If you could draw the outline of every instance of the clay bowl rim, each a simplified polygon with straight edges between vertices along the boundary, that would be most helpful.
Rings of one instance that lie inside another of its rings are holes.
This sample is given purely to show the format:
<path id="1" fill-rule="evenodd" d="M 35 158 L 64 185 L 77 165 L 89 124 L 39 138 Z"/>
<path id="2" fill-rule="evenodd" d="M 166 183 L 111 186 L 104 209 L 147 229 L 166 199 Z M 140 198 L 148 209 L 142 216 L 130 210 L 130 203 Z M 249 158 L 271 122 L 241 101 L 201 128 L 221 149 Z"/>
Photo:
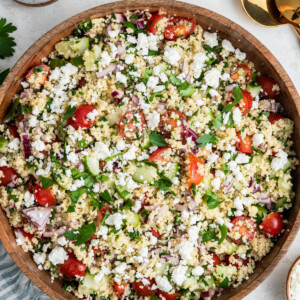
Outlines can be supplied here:
<path id="1" fill-rule="evenodd" d="M 290 288 L 291 278 L 294 271 L 298 263 L 299 265 L 300 263 L 300 255 L 294 262 L 291 267 L 288 274 L 286 282 L 286 294 L 287 300 L 288 300 L 292 299 L 290 297 Z"/>
<path id="2" fill-rule="evenodd" d="M 19 86 L 23 75 L 29 64 L 33 64 L 35 57 L 44 50 L 47 44 L 60 35 L 60 32 L 69 30 L 76 27 L 80 23 L 90 17 L 94 18 L 106 15 L 115 12 L 123 12 L 127 10 L 144 9 L 148 8 L 152 11 L 156 11 L 162 8 L 168 12 L 175 11 L 183 15 L 192 17 L 197 15 L 218 24 L 219 27 L 226 27 L 226 31 L 231 31 L 240 38 L 245 40 L 246 44 L 256 49 L 267 63 L 272 70 L 281 81 L 289 95 L 291 102 L 295 107 L 297 115 L 294 119 L 299 118 L 300 112 L 300 98 L 291 80 L 284 69 L 277 60 L 263 44 L 247 31 L 243 28 L 229 19 L 219 14 L 195 5 L 178 1 L 158 0 L 151 1 L 143 0 L 138 2 L 135 0 L 114 2 L 98 6 L 80 13 L 64 21 L 46 33 L 29 48 L 16 63 L 0 88 L 0 118 L 1 120 L 12 98 L 10 92 Z M 3 211 L 0 209 L 0 229 L 2 232 L 0 238 L 8 252 L 19 267 L 32 282 L 36 285 L 44 292 L 54 299 L 78 299 L 62 290 L 56 290 L 48 283 L 50 275 L 45 271 L 39 271 L 36 265 L 34 270 L 28 265 L 34 262 L 24 259 L 24 253 L 21 247 L 16 245 L 13 236 L 12 230 Z M 243 285 L 242 289 L 230 289 L 231 291 L 225 298 L 222 296 L 218 299 L 240 299 L 248 294 L 256 288 L 272 271 L 282 258 L 287 251 L 298 231 L 300 223 L 296 220 L 300 218 L 299 206 L 294 216 L 294 221 L 286 234 L 281 249 L 270 258 L 270 263 L 263 271 L 257 270 L 257 275 Z M 42 274 L 42 276 L 36 276 L 37 272 L 45 272 L 49 275 Z M 48 56 L 49 51 L 44 51 Z"/>

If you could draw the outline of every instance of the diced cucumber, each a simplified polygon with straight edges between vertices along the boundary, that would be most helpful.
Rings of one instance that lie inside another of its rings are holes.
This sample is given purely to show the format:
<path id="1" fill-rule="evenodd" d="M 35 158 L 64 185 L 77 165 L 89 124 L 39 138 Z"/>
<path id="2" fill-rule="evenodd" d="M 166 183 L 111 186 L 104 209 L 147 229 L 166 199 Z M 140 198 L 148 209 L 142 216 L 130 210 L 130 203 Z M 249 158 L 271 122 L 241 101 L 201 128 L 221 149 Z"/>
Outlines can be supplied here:
<path id="1" fill-rule="evenodd" d="M 115 109 L 107 115 L 106 114 L 106 118 L 108 122 L 109 127 L 110 126 L 114 126 L 112 125 L 118 124 L 123 115 L 123 111 L 121 107 L 118 107 Z"/>
<path id="2" fill-rule="evenodd" d="M 9 141 L 6 139 L 4 138 L 6 137 L 1 136 L 0 139 L 0 153 L 6 153 L 7 151 L 7 145 Z"/>
<path id="3" fill-rule="evenodd" d="M 142 149 L 149 149 L 151 147 L 151 143 L 150 141 L 148 132 L 145 130 L 143 133 L 143 135 L 141 143 Z"/>
<path id="4" fill-rule="evenodd" d="M 200 282 L 197 284 L 199 284 L 199 288 L 202 290 L 206 290 L 213 289 L 215 286 L 215 280 L 213 276 L 209 275 L 201 277 Z"/>
<path id="5" fill-rule="evenodd" d="M 210 167 L 206 167 L 205 170 L 205 176 L 203 178 L 202 182 L 204 185 L 204 191 L 208 191 L 212 189 L 211 180 L 212 182 L 212 176 L 210 172 Z"/>
<path id="6" fill-rule="evenodd" d="M 110 189 L 115 190 L 115 184 L 116 178 L 114 174 L 113 175 L 113 172 L 111 176 L 109 176 L 109 180 L 104 182 L 106 189 Z"/>
<path id="7" fill-rule="evenodd" d="M 240 182 L 236 182 L 234 185 L 235 189 L 239 191 L 241 191 L 244 187 L 242 183 Z"/>
<path id="8" fill-rule="evenodd" d="M 265 216 L 268 212 L 266 208 L 257 204 L 253 204 L 252 206 L 255 206 L 257 209 L 257 214 L 262 218 L 266 217 Z"/>
<path id="9" fill-rule="evenodd" d="M 81 56 L 84 54 L 85 50 L 89 48 L 89 38 L 87 37 L 83 37 L 83 38 L 75 40 L 69 41 L 63 41 L 57 44 L 56 44 L 55 48 L 58 52 L 59 54 L 65 56 L 63 57 L 67 59 L 71 57 L 72 58 L 79 56 Z"/>
<path id="10" fill-rule="evenodd" d="M 166 72 L 168 70 L 169 66 L 167 63 L 161 63 L 159 66 L 160 71 L 159 72 L 160 74 Z"/>
<path id="11" fill-rule="evenodd" d="M 259 95 L 261 87 L 261 85 L 253 85 L 252 83 L 248 83 L 250 84 L 247 84 L 246 90 L 250 93 L 253 98 L 254 98 Z"/>
<path id="12" fill-rule="evenodd" d="M 189 289 L 190 291 L 194 291 L 198 289 L 199 289 L 199 285 L 197 279 L 193 276 L 186 278 L 183 283 L 183 288 L 185 289 Z"/>
<path id="13" fill-rule="evenodd" d="M 78 288 L 78 292 L 80 295 L 84 295 L 88 296 L 94 293 L 100 293 L 104 292 L 109 288 L 110 282 L 110 277 L 106 275 L 103 278 L 99 283 L 96 283 L 94 279 L 95 275 L 93 275 L 88 272 L 86 272 L 86 273 L 83 280 L 79 285 Z"/>
<path id="14" fill-rule="evenodd" d="M 132 227 L 137 227 L 139 225 L 140 221 L 140 216 L 137 214 L 130 211 L 128 211 L 126 212 L 127 218 L 126 216 L 127 224 L 134 226 Z"/>
<path id="15" fill-rule="evenodd" d="M 85 51 L 84 55 L 83 56 L 84 64 L 87 72 L 88 71 L 95 71 L 97 68 L 96 63 L 95 65 L 96 60 L 95 55 L 93 51 L 89 50 L 90 51 Z"/>
<path id="16" fill-rule="evenodd" d="M 287 201 L 287 198 L 285 197 L 283 197 L 279 199 L 278 200 L 276 204 L 276 210 L 280 210 L 279 209 L 284 207 Z"/>
<path id="17" fill-rule="evenodd" d="M 279 176 L 278 182 L 278 186 L 280 190 L 284 193 L 289 191 L 291 189 L 290 180 L 290 175 L 286 174 L 283 174 L 280 178 Z"/>
<path id="18" fill-rule="evenodd" d="M 230 279 L 237 271 L 236 267 L 231 265 L 227 266 L 221 265 L 217 265 L 215 271 L 216 279 L 221 282 L 227 277 L 230 281 Z"/>
<path id="19" fill-rule="evenodd" d="M 178 170 L 179 166 L 178 163 L 174 163 L 167 169 L 169 170 L 165 171 L 165 176 L 169 178 L 170 179 L 174 178 L 175 177 L 176 177 Z"/>
<path id="20" fill-rule="evenodd" d="M 238 248 L 238 246 L 236 244 L 225 239 L 222 244 L 222 250 L 224 246 L 226 250 L 225 249 L 225 253 L 230 255 L 236 252 Z"/>
<path id="21" fill-rule="evenodd" d="M 145 182 L 149 184 L 153 183 L 158 177 L 157 171 L 155 167 L 145 164 L 141 164 L 141 165 L 137 167 L 135 172 L 132 177 L 134 181 L 138 182 L 139 183 L 145 183 Z"/>
<path id="22" fill-rule="evenodd" d="M 155 268 L 155 273 L 161 276 L 166 274 L 166 272 L 170 266 L 170 265 L 166 263 L 161 261 L 162 262 L 160 262 L 156 264 L 155 265 L 154 270 Z"/>
<path id="23" fill-rule="evenodd" d="M 283 171 L 285 173 L 290 169 L 292 164 L 291 161 L 287 161 L 289 162 L 284 166 Z"/>
<path id="24" fill-rule="evenodd" d="M 52 172 L 52 175 L 55 181 L 62 189 L 67 190 L 69 189 L 72 183 L 72 181 L 69 177 L 62 173 Z"/>
<path id="25" fill-rule="evenodd" d="M 96 158 L 89 156 L 85 156 L 83 162 L 87 170 L 90 174 L 95 176 L 99 174 L 100 173 L 99 160 Z"/>
<path id="26" fill-rule="evenodd" d="M 129 191 L 128 190 L 126 187 L 127 186 L 115 185 L 116 190 L 119 195 L 125 200 L 126 200 L 131 196 L 131 192 Z"/>

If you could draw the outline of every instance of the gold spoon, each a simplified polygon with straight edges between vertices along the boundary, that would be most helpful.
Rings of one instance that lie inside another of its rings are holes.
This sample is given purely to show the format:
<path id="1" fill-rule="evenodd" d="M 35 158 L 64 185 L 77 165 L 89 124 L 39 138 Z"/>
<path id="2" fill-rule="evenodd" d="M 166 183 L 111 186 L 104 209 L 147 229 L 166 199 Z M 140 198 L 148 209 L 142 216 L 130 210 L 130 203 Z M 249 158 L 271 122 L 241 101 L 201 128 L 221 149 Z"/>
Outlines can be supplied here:
<path id="1" fill-rule="evenodd" d="M 291 24 L 300 38 L 300 27 L 296 24 L 286 19 L 283 15 L 278 9 L 276 5 L 274 0 L 241 0 L 242 5 L 244 10 L 249 17 L 255 22 L 260 25 L 268 27 L 278 26 L 286 24 Z M 299 0 L 294 0 L 294 2 L 299 2 Z M 295 7 L 296 10 L 296 6 Z"/>
<path id="2" fill-rule="evenodd" d="M 300 0 L 275 0 L 276 5 L 281 14 L 288 20 L 291 22 L 299 25 L 300 23 Z"/>

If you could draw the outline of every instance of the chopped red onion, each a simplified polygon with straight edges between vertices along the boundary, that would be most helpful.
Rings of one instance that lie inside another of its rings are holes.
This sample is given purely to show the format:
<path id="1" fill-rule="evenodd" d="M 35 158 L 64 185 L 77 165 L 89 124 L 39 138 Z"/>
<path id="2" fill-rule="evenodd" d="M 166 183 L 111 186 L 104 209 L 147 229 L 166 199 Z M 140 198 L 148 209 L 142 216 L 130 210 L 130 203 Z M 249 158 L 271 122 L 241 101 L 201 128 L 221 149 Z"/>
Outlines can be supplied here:
<path id="1" fill-rule="evenodd" d="M 148 211 L 152 211 L 161 206 L 163 205 L 159 204 L 156 204 L 154 205 L 148 206 L 144 206 L 144 209 Z"/>
<path id="2" fill-rule="evenodd" d="M 180 62 L 180 68 L 183 73 L 187 74 L 188 72 L 188 64 L 186 60 L 184 60 Z"/>
<path id="3" fill-rule="evenodd" d="M 132 95 L 131 99 L 132 97 L 132 101 L 133 105 L 138 106 L 139 104 L 139 99 L 136 95 Z"/>
<path id="4" fill-rule="evenodd" d="M 22 99 L 31 97 L 32 93 L 29 91 L 24 91 L 20 93 L 20 98 Z"/>
<path id="5" fill-rule="evenodd" d="M 219 54 L 218 57 L 218 61 L 220 62 L 224 60 L 223 56 Z"/>
<path id="6" fill-rule="evenodd" d="M 31 145 L 29 137 L 30 136 L 26 133 L 22 134 L 21 133 L 21 138 L 23 146 L 23 148 L 25 159 L 28 159 L 31 155 Z"/>
<path id="7" fill-rule="evenodd" d="M 14 188 L 17 186 L 16 183 L 12 181 L 13 182 L 10 182 L 6 185 L 11 187 Z"/>
<path id="8" fill-rule="evenodd" d="M 166 261 L 172 265 L 178 265 L 180 260 L 179 259 L 178 257 L 174 257 L 170 255 L 162 255 L 161 258 L 162 259 Z"/>
<path id="9" fill-rule="evenodd" d="M 153 221 L 159 218 L 165 214 L 168 210 L 168 206 L 167 205 L 163 205 L 160 209 L 157 215 L 154 219 Z"/>
<path id="10" fill-rule="evenodd" d="M 249 188 L 252 187 L 252 186 L 254 182 L 254 178 L 252 176 L 249 183 L 249 187 L 248 185 Z"/>
<path id="11" fill-rule="evenodd" d="M 260 191 L 260 187 L 257 185 L 255 185 L 254 187 L 253 185 L 253 189 L 252 194 L 256 193 L 256 192 Z"/>
<path id="12" fill-rule="evenodd" d="M 232 84 L 225 86 L 225 92 L 230 92 L 234 89 L 233 88 L 237 86 L 237 84 Z"/>
<path id="13" fill-rule="evenodd" d="M 270 100 L 262 100 L 260 101 L 263 105 L 263 108 L 267 111 L 276 113 L 277 112 L 282 109 L 280 104 L 277 102 L 273 102 Z"/>
<path id="14" fill-rule="evenodd" d="M 150 254 L 152 251 L 154 254 L 159 255 L 159 254 L 161 251 L 161 247 L 156 247 L 149 250 Z"/>
<path id="15" fill-rule="evenodd" d="M 96 73 L 96 74 L 98 78 L 102 78 L 111 73 L 117 70 L 117 64 L 115 63 L 108 66 L 108 67 L 101 71 Z"/>
<path id="16" fill-rule="evenodd" d="M 117 44 L 117 50 L 119 55 L 122 55 L 124 52 L 125 54 L 126 48 L 125 44 L 122 43 L 122 41 L 118 41 Z"/>
<path id="17" fill-rule="evenodd" d="M 191 81 L 191 75 L 192 74 L 188 73 L 185 78 L 185 79 L 190 85 Z"/>
<path id="18" fill-rule="evenodd" d="M 138 29 L 143 29 L 145 25 L 145 21 L 142 19 L 140 19 L 136 21 L 137 30 Z"/>
<path id="19" fill-rule="evenodd" d="M 113 98 L 118 99 L 122 99 L 124 95 L 124 92 L 121 90 L 117 90 L 111 93 L 111 94 Z"/>
<path id="20" fill-rule="evenodd" d="M 179 225 L 178 227 L 177 225 L 173 227 L 172 230 L 173 233 L 175 237 L 181 237 L 187 232 L 180 229 L 179 230 Z"/>
<path id="21" fill-rule="evenodd" d="M 80 172 L 84 172 L 85 168 L 84 164 L 81 162 L 80 162 L 77 167 L 78 171 Z"/>
<path id="22" fill-rule="evenodd" d="M 110 24 L 106 27 L 105 32 L 106 37 L 109 37 L 109 32 L 113 31 L 112 26 L 111 24 Z"/>
<path id="23" fill-rule="evenodd" d="M 168 104 L 164 102 L 160 102 L 158 103 L 156 108 L 158 112 L 162 113 L 165 112 L 167 105 Z"/>
<path id="24" fill-rule="evenodd" d="M 120 13 L 122 14 L 116 13 L 115 12 L 115 16 L 117 20 L 121 23 L 124 23 L 126 20 L 125 16 L 123 15 L 125 14 Z"/>
<path id="25" fill-rule="evenodd" d="M 226 179 L 223 183 L 223 185 L 227 190 L 227 192 L 230 190 L 233 184 L 233 179 L 234 179 L 232 174 L 229 174 Z"/>
<path id="26" fill-rule="evenodd" d="M 266 193 L 261 193 L 263 194 L 258 195 L 259 202 L 263 204 L 267 204 L 271 202 L 270 196 Z"/>
<path id="27" fill-rule="evenodd" d="M 213 296 L 212 291 L 208 290 L 209 291 L 202 291 L 201 296 L 203 299 L 209 299 Z"/>
<path id="28" fill-rule="evenodd" d="M 8 217 L 10 217 L 10 209 L 15 208 L 15 205 L 14 204 L 10 204 L 10 205 L 4 208 L 5 211 Z"/>
<path id="29" fill-rule="evenodd" d="M 69 231 L 69 227 L 67 226 L 63 226 L 58 228 L 52 228 L 54 229 L 50 231 L 46 231 L 42 233 L 43 237 L 53 237 L 55 235 L 60 236 L 64 234 L 64 233 Z"/>
<path id="30" fill-rule="evenodd" d="M 20 121 L 19 124 L 19 126 L 21 130 L 21 132 L 25 132 L 25 125 L 24 121 Z"/>
<path id="31" fill-rule="evenodd" d="M 187 213 L 188 209 L 186 206 L 178 204 L 175 204 L 174 207 L 177 211 L 183 212 L 186 211 Z"/>
<path id="32" fill-rule="evenodd" d="M 200 144 L 196 141 L 198 139 L 198 135 L 190 128 L 188 128 L 188 130 L 186 132 L 186 138 L 191 137 L 193 142 L 197 145 L 192 149 L 192 153 L 195 154 L 197 154 L 199 150 L 200 149 L 196 146 Z"/>
<path id="33" fill-rule="evenodd" d="M 31 208 L 23 209 L 22 211 L 27 217 L 32 224 L 39 230 L 43 230 L 45 228 L 51 214 L 52 209 L 49 207 L 29 207 Z"/>

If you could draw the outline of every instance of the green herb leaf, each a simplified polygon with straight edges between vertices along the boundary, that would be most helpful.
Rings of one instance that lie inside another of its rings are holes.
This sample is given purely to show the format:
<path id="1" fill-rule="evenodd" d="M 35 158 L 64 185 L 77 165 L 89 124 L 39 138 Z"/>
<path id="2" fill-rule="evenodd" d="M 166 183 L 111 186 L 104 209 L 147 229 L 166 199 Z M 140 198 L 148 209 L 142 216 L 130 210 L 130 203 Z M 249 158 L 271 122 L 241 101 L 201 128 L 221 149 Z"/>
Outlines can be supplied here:
<path id="1" fill-rule="evenodd" d="M 208 191 L 205 195 L 206 200 L 208 209 L 213 209 L 215 208 L 223 202 L 224 201 L 219 201 L 220 199 L 221 198 L 217 196 L 214 192 L 210 191 Z"/>
<path id="2" fill-rule="evenodd" d="M 62 131 L 64 123 L 67 119 L 72 117 L 74 116 L 77 109 L 77 107 L 75 106 L 71 107 L 70 104 L 67 108 L 67 109 L 64 115 L 59 129 L 60 131 L 61 136 L 63 137 L 64 135 Z"/>
<path id="3" fill-rule="evenodd" d="M 159 147 L 166 147 L 168 145 L 165 140 L 163 136 L 160 133 L 152 131 L 149 136 L 150 141 L 152 145 L 157 145 Z"/>
<path id="4" fill-rule="evenodd" d="M 195 94 L 196 89 L 192 86 L 190 85 L 185 89 L 179 89 L 179 92 L 180 96 L 184 97 L 188 97 L 192 95 L 194 92 Z"/>
<path id="5" fill-rule="evenodd" d="M 121 209 L 124 210 L 129 210 L 133 205 L 133 203 L 131 199 L 128 199 L 124 205 L 123 205 Z"/>
<path id="6" fill-rule="evenodd" d="M 200 148 L 203 147 L 207 144 L 210 143 L 210 144 L 214 144 L 219 141 L 213 133 L 213 135 L 205 134 L 204 135 L 196 140 L 197 144 L 198 143 L 200 144 L 196 146 Z"/>
<path id="7" fill-rule="evenodd" d="M 182 83 L 182 81 L 178 78 L 177 77 L 174 73 L 171 73 L 169 77 L 170 82 L 177 87 L 179 87 Z"/>
<path id="8" fill-rule="evenodd" d="M 118 153 L 112 156 L 108 157 L 104 159 L 105 161 L 106 162 L 107 162 L 115 158 L 124 154 L 124 152 L 119 152 L 121 153 Z"/>
<path id="9" fill-rule="evenodd" d="M 154 185 L 160 189 L 160 190 L 165 191 L 165 192 L 169 190 L 169 189 L 172 185 L 173 184 L 171 180 L 162 173 L 158 172 L 159 177 L 160 175 L 160 180 L 156 181 L 154 181 Z"/>
<path id="10" fill-rule="evenodd" d="M 220 283 L 220 288 L 228 288 L 228 277 L 226 276 L 224 280 Z"/>
<path id="11" fill-rule="evenodd" d="M 220 244 L 226 239 L 228 232 L 227 227 L 224 225 L 219 225 L 219 228 L 221 233 L 221 237 L 218 241 L 218 244 Z"/>
<path id="12" fill-rule="evenodd" d="M 86 194 L 86 189 L 84 188 L 80 188 L 74 191 L 71 191 L 70 194 L 71 200 L 73 205 L 76 205 L 78 201 L 82 194 L 83 195 L 85 192 Z"/>
<path id="13" fill-rule="evenodd" d="M 15 50 L 13 48 L 16 44 L 14 38 L 9 36 L 9 32 L 10 33 L 14 32 L 17 28 L 10 23 L 6 24 L 7 20 L 5 18 L 1 18 L 0 21 L 0 59 L 4 59 L 6 57 L 12 56 Z"/>
<path id="14" fill-rule="evenodd" d="M 105 202 L 108 203 L 110 203 L 112 200 L 112 198 L 108 191 L 108 190 L 103 191 L 105 192 L 100 193 L 100 199 Z"/>
<path id="15" fill-rule="evenodd" d="M 62 59 L 51 59 L 48 65 L 52 68 L 57 68 L 55 67 L 61 68 L 61 67 L 66 65 L 68 62 L 66 60 Z"/>
<path id="16" fill-rule="evenodd" d="M 10 70 L 11 69 L 7 69 L 1 72 L 0 73 L 0 85 L 1 85 L 7 76 Z"/>
<path id="17" fill-rule="evenodd" d="M 91 238 L 92 234 L 96 233 L 96 226 L 94 222 L 93 222 L 89 224 L 83 224 L 81 228 L 76 230 L 72 230 L 65 233 L 64 232 L 64 236 L 68 238 L 71 241 L 76 241 L 74 245 L 79 246 L 85 243 Z"/>
<path id="18" fill-rule="evenodd" d="M 135 239 L 140 241 L 141 240 L 140 237 L 139 231 L 135 230 L 132 231 L 134 232 L 130 232 L 126 231 L 126 233 L 130 238 L 134 240 Z"/>
<path id="19" fill-rule="evenodd" d="M 77 28 L 75 28 L 73 32 L 74 36 L 79 37 L 83 37 L 86 32 L 92 27 L 92 23 L 91 20 L 88 20 L 80 24 L 79 25 Z"/>
<path id="20" fill-rule="evenodd" d="M 51 178 L 47 178 L 47 177 L 40 176 L 41 181 L 42 185 L 42 188 L 45 189 L 48 187 L 52 186 L 53 184 L 53 182 Z"/>
<path id="21" fill-rule="evenodd" d="M 199 236 L 202 236 L 202 238 L 201 242 L 205 243 L 206 242 L 213 240 L 218 240 L 217 236 L 215 231 L 212 231 L 211 227 L 209 225 L 209 228 L 207 232 L 204 231 L 199 233 Z"/>
<path id="22" fill-rule="evenodd" d="M 19 105 L 19 99 L 16 99 L 10 106 L 6 115 L 7 116 L 5 116 L 3 121 L 8 121 L 14 119 L 17 108 Z"/>

